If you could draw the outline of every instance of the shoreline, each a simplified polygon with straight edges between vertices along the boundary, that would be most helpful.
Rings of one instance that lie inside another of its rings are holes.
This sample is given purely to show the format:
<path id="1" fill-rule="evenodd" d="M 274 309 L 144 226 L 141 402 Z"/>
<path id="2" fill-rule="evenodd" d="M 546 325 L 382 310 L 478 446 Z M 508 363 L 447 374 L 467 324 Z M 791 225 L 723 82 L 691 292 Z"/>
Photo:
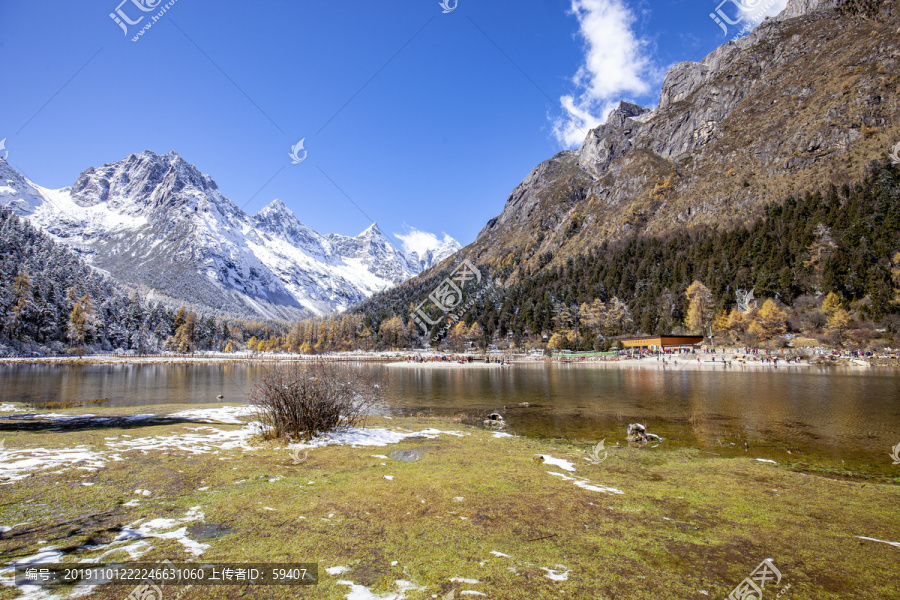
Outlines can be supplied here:
<path id="1" fill-rule="evenodd" d="M 889 357 L 850 357 L 819 355 L 789 363 L 780 357 L 778 363 L 765 362 L 765 355 L 709 354 L 651 356 L 642 358 L 614 357 L 583 357 L 568 355 L 549 357 L 539 357 L 517 354 L 490 355 L 495 361 L 502 357 L 505 363 L 483 361 L 483 355 L 476 356 L 474 361 L 462 363 L 457 360 L 438 360 L 408 361 L 408 356 L 439 357 L 448 355 L 387 351 L 386 352 L 344 353 L 318 355 L 209 353 L 188 355 L 100 355 L 41 357 L 0 357 L 0 365 L 152 365 L 305 363 L 312 364 L 335 363 L 363 363 L 384 364 L 390 368 L 426 368 L 430 369 L 471 368 L 499 368 L 522 365 L 564 365 L 601 366 L 607 368 L 657 368 L 661 370 L 734 370 L 761 369 L 786 370 L 805 369 L 809 367 L 900 368 L 900 359 Z"/>

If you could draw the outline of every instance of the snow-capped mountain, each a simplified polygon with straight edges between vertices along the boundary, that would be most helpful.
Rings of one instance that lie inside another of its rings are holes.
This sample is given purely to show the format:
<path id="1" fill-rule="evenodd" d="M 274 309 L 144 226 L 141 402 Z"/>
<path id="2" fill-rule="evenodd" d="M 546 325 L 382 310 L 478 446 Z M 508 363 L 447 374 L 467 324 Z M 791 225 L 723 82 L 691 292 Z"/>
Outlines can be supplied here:
<path id="1" fill-rule="evenodd" d="M 72 187 L 52 191 L 32 183 L 0 158 L 0 203 L 8 206 L 62 243 L 82 254 L 94 267 L 150 295 L 205 306 L 216 310 L 278 318 L 297 318 L 340 311 L 374 293 L 399 284 L 459 249 L 459 244 L 450 237 L 423 257 L 416 253 L 408 255 L 393 246 L 375 223 L 357 236 L 322 235 L 301 223 L 285 204 L 277 199 L 251 217 L 221 193 L 215 182 L 173 151 L 161 156 L 148 151 L 83 172 Z"/>

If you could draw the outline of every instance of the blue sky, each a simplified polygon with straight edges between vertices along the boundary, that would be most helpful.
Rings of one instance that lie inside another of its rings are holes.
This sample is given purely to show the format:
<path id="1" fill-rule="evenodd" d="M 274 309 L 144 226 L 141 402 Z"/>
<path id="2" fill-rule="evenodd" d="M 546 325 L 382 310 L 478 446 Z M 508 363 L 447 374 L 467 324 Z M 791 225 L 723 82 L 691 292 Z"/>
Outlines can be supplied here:
<path id="1" fill-rule="evenodd" d="M 9 163 L 41 186 L 56 188 L 71 185 L 81 171 L 148 149 L 160 154 L 174 150 L 215 179 L 223 193 L 251 214 L 278 197 L 306 224 L 323 233 L 358 234 L 375 219 L 386 234 L 409 233 L 411 228 L 455 237 L 464 245 L 472 241 L 488 219 L 500 213 L 510 192 L 536 165 L 562 149 L 579 145 L 586 128 L 604 121 L 608 107 L 622 99 L 655 106 L 665 69 L 681 60 L 698 60 L 738 30 L 733 25 L 725 33 L 708 15 L 717 8 L 734 15 L 733 6 L 708 1 L 652 3 L 617 0 L 447 0 L 447 14 L 436 0 L 357 1 L 261 0 L 252 3 L 223 0 L 98 0 L 62 1 L 4 0 L 0 2 L 0 139 L 6 138 Z M 303 137 L 306 160 L 293 165 L 288 152 Z M 131 38 L 168 4 L 172 6 L 135 41 Z M 117 11 L 135 23 L 124 30 L 109 16 Z"/>

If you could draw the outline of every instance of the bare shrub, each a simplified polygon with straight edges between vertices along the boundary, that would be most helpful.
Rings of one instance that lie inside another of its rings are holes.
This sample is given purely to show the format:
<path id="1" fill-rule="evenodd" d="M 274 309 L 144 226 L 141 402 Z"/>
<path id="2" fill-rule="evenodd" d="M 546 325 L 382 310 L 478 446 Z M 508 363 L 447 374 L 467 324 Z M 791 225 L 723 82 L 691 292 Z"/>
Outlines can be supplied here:
<path id="1" fill-rule="evenodd" d="M 319 434 L 354 426 L 362 422 L 379 397 L 380 387 L 358 371 L 324 364 L 311 366 L 293 364 L 270 367 L 255 383 L 250 395 L 250 404 L 258 408 L 258 417 L 267 436 L 278 438 L 290 437 L 296 439 L 309 440 Z"/>

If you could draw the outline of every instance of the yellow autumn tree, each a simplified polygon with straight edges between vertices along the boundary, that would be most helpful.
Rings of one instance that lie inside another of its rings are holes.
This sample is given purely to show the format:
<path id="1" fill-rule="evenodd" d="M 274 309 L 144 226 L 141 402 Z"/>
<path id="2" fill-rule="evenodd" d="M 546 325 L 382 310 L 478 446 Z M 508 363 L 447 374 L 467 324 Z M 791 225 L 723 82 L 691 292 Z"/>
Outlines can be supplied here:
<path id="1" fill-rule="evenodd" d="M 711 319 L 713 314 L 713 296 L 709 289 L 699 280 L 695 280 L 685 291 L 685 295 L 689 302 L 685 323 L 688 329 L 695 333 L 703 333 Z"/>
<path id="2" fill-rule="evenodd" d="M 463 321 L 460 321 L 451 328 L 448 335 L 449 339 L 448 341 L 453 349 L 456 351 L 460 351 L 468 335 L 469 329 Z"/>
<path id="3" fill-rule="evenodd" d="M 782 335 L 786 332 L 786 323 L 787 315 L 783 309 L 781 309 L 775 301 L 771 299 L 767 299 L 750 325 L 749 331 L 758 337 L 767 340 L 777 336 Z"/>
<path id="4" fill-rule="evenodd" d="M 832 314 L 836 311 L 842 308 L 842 302 L 840 296 L 833 292 L 829 292 L 824 300 L 822 304 L 822 310 L 828 314 Z"/>
<path id="5" fill-rule="evenodd" d="M 729 329 L 729 313 L 723 309 L 717 312 L 711 323 L 711 330 L 713 333 L 720 334 L 727 333 Z"/>
<path id="6" fill-rule="evenodd" d="M 839 308 L 833 312 L 826 325 L 827 329 L 833 332 L 837 336 L 839 343 L 843 343 L 846 330 L 851 326 L 853 320 L 848 311 L 842 308 Z"/>
<path id="7" fill-rule="evenodd" d="M 549 340 L 548 345 L 549 348 L 556 350 L 566 349 L 568 345 L 568 341 L 565 335 L 558 333 L 554 333 Z"/>

